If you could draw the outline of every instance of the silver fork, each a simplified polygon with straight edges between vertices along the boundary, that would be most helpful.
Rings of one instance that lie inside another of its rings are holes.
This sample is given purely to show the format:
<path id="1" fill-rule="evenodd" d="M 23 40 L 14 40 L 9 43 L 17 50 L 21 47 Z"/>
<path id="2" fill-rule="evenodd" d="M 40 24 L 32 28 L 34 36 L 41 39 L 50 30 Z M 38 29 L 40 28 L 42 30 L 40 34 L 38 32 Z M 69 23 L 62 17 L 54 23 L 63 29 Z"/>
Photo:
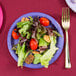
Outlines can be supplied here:
<path id="1" fill-rule="evenodd" d="M 62 26 L 65 31 L 66 35 L 66 39 L 65 50 L 65 68 L 71 68 L 71 65 L 69 53 L 69 45 L 68 34 L 68 30 L 70 27 L 70 12 L 69 8 L 65 7 L 67 8 L 62 8 Z"/>

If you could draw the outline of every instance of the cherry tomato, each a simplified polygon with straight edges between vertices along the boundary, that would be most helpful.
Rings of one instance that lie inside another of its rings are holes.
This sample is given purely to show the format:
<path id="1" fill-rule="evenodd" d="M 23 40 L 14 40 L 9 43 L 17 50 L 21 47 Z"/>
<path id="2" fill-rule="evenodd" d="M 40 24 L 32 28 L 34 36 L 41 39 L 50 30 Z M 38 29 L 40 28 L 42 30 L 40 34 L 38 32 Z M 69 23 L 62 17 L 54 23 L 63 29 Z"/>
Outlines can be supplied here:
<path id="1" fill-rule="evenodd" d="M 44 26 L 48 26 L 50 22 L 48 22 L 50 21 L 46 18 L 43 17 L 39 19 L 40 23 Z"/>
<path id="2" fill-rule="evenodd" d="M 15 28 L 12 32 L 12 35 L 13 39 L 18 39 L 20 36 L 20 34 L 18 34 L 15 32 L 16 30 Z"/>
<path id="3" fill-rule="evenodd" d="M 31 39 L 30 43 L 30 47 L 32 50 L 36 50 L 38 46 L 37 41 L 35 39 Z"/>

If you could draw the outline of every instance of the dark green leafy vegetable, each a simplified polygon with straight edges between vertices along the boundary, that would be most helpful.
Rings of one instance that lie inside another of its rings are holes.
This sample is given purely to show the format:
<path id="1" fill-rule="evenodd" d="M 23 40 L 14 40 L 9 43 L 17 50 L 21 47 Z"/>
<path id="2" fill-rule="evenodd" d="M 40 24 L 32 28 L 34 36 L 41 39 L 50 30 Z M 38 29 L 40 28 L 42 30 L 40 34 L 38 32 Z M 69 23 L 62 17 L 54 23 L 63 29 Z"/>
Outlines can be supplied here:
<path id="1" fill-rule="evenodd" d="M 18 44 L 14 44 L 13 47 L 17 47 Z"/>
<path id="2" fill-rule="evenodd" d="M 39 42 L 39 46 L 46 46 L 50 44 L 47 42 L 42 38 L 40 38 Z"/>
<path id="3" fill-rule="evenodd" d="M 19 38 L 19 42 L 21 39 L 22 38 Z"/>
<path id="4" fill-rule="evenodd" d="M 22 47 L 21 48 L 20 44 L 18 44 L 17 49 L 17 53 L 19 56 L 20 51 Z"/>
<path id="5" fill-rule="evenodd" d="M 41 55 L 39 54 L 34 54 L 34 58 L 35 56 L 33 63 L 33 64 L 37 64 L 40 63 L 40 59 Z"/>
<path id="6" fill-rule="evenodd" d="M 25 57 L 24 61 L 30 52 L 29 50 L 28 52 L 26 52 Z"/>
<path id="7" fill-rule="evenodd" d="M 17 24 L 17 28 L 21 28 L 25 25 L 30 24 L 30 21 L 26 21 L 22 22 L 18 22 Z"/>
<path id="8" fill-rule="evenodd" d="M 38 33 L 36 34 L 38 41 L 40 39 L 41 35 Z"/>
<path id="9" fill-rule="evenodd" d="M 14 53 L 18 54 L 18 51 L 16 47 L 14 47 L 11 49 L 17 51 Z"/>
<path id="10" fill-rule="evenodd" d="M 53 30 L 53 33 L 57 35 L 58 36 L 62 37 L 57 31 Z"/>
<path id="11" fill-rule="evenodd" d="M 31 35 L 31 33 L 27 32 L 27 34 L 26 38 L 29 39 L 30 39 Z"/>
<path id="12" fill-rule="evenodd" d="M 27 25 L 29 24 L 25 25 L 19 30 L 19 33 L 23 36 L 25 36 L 27 33 L 27 29 L 28 31 L 31 27 L 31 25 Z"/>
<path id="13" fill-rule="evenodd" d="M 33 18 L 30 16 L 27 17 L 30 18 L 30 21 L 33 22 Z"/>
<path id="14" fill-rule="evenodd" d="M 22 46 L 22 48 L 18 43 L 18 48 L 17 46 L 18 52 L 18 66 L 21 66 L 22 68 L 25 57 L 26 52 L 25 47 L 25 42 Z"/>
<path id="15" fill-rule="evenodd" d="M 40 39 L 42 35 L 46 33 L 46 31 L 45 27 L 44 27 L 40 25 L 37 27 L 37 31 L 36 36 L 38 40 Z"/>
<path id="16" fill-rule="evenodd" d="M 58 49 L 56 46 L 56 37 L 55 36 L 51 36 L 50 38 L 51 40 L 50 49 L 49 49 L 42 55 L 40 59 L 41 65 L 42 65 L 46 68 L 48 68 L 49 62 L 51 60 Z"/>

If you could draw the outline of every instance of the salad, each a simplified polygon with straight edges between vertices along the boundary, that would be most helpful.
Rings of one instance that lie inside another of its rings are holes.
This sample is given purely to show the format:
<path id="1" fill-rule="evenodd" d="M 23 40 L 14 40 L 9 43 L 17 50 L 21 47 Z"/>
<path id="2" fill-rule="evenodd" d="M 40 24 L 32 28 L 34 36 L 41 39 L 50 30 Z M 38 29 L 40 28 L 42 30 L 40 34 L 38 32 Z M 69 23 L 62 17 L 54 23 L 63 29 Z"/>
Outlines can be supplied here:
<path id="1" fill-rule="evenodd" d="M 30 64 L 37 64 L 42 63 L 40 64 L 46 68 L 48 68 L 49 62 L 51 60 L 58 49 L 58 47 L 56 47 L 57 40 L 57 36 L 61 36 L 54 28 L 50 28 L 50 26 L 49 28 L 50 22 L 47 18 L 43 17 L 39 18 L 41 17 L 35 17 L 33 18 L 30 16 L 26 17 L 27 18 L 23 17 L 20 22 L 17 23 L 17 26 L 14 30 L 13 28 L 12 35 L 13 39 L 19 39 L 19 40 L 18 44 L 14 45 L 13 44 L 12 50 L 14 50 L 18 57 L 18 68 L 19 66 L 23 67 L 23 63 Z M 48 28 L 45 27 L 48 26 Z"/>

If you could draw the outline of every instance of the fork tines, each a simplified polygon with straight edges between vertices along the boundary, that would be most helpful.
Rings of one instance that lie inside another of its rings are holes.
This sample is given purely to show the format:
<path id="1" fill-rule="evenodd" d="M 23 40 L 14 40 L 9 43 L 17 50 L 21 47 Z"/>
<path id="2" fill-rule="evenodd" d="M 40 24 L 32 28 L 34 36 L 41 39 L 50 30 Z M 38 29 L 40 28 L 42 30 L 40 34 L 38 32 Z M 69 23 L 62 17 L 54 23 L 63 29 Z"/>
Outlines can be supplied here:
<path id="1" fill-rule="evenodd" d="M 70 11 L 68 7 L 64 7 L 63 9 L 62 7 L 62 21 L 66 21 L 70 20 Z"/>

